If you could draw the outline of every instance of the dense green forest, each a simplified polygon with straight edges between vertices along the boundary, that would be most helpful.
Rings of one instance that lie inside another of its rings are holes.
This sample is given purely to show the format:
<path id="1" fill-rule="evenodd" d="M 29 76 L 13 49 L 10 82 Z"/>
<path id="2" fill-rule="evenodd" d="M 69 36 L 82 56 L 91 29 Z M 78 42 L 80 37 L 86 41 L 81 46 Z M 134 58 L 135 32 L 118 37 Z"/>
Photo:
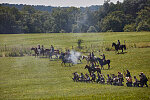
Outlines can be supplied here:
<path id="1" fill-rule="evenodd" d="M 55 7 L 50 10 L 52 11 L 41 10 L 42 8 L 41 9 L 37 9 L 33 6 L 27 5 L 23 5 L 23 7 L 21 8 L 11 7 L 5 6 L 1 4 L 0 7 L 0 33 L 53 33 L 67 33 L 74 32 L 72 33 L 89 32 L 120 32 L 127 31 L 125 32 L 138 31 L 150 31 L 150 0 L 124 0 L 124 2 L 119 2 L 119 1 L 115 4 L 111 2 L 106 2 L 97 9 L 92 10 L 90 7 L 83 8 L 69 7 Z"/>

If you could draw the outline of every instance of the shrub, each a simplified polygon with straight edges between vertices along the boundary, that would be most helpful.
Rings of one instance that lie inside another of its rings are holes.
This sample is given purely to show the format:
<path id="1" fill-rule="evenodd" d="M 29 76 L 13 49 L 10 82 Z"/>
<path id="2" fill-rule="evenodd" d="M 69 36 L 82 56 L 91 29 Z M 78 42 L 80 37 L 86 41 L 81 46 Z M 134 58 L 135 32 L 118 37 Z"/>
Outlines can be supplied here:
<path id="1" fill-rule="evenodd" d="M 150 25 L 145 22 L 140 22 L 137 27 L 136 30 L 139 31 L 150 31 Z"/>
<path id="2" fill-rule="evenodd" d="M 123 28 L 124 32 L 132 32 L 136 31 L 136 25 L 134 24 L 127 24 L 129 25 L 125 25 L 124 30 Z"/>

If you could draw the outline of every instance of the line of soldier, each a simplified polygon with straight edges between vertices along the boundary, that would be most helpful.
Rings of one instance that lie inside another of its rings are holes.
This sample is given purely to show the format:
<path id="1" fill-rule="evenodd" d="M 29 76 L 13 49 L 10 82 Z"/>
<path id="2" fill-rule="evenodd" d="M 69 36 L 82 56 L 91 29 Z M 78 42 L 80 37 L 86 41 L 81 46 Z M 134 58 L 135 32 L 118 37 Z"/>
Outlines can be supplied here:
<path id="1" fill-rule="evenodd" d="M 112 85 L 119 86 L 123 86 L 124 78 L 123 79 L 123 74 L 120 72 L 119 71 L 117 77 L 115 74 L 111 74 L 111 77 L 108 73 L 107 75 L 107 79 L 105 76 L 106 75 L 101 74 L 97 74 L 97 79 L 95 73 L 92 73 L 90 77 L 88 74 L 85 74 L 85 76 L 82 72 L 80 76 L 76 71 L 74 74 L 73 72 L 73 77 L 74 75 L 73 79 L 72 77 L 73 81 L 78 82 L 95 82 L 103 84 L 105 84 L 105 79 L 106 81 L 106 83 Z M 143 73 L 142 71 L 139 76 L 140 76 L 140 80 L 137 79 L 135 75 L 134 78 L 134 80 L 136 81 L 132 82 L 132 78 L 129 71 L 127 69 L 127 72 L 125 76 L 125 78 L 127 81 L 126 85 L 128 86 L 126 87 L 133 87 L 131 86 L 138 87 L 143 87 L 145 84 L 147 88 L 148 87 L 147 83 L 148 79 L 147 78 Z"/>

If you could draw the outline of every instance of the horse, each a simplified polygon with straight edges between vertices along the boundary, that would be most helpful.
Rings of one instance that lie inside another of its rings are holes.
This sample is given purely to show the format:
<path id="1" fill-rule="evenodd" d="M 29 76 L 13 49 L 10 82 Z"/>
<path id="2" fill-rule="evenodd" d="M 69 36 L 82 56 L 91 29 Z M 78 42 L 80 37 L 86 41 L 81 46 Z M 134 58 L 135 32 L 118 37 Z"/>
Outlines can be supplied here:
<path id="1" fill-rule="evenodd" d="M 33 50 L 35 54 L 35 58 L 37 56 L 38 58 L 39 54 L 39 53 L 36 47 L 35 48 L 33 47 L 30 49 Z"/>
<path id="2" fill-rule="evenodd" d="M 55 55 L 58 60 L 58 55 L 60 54 L 59 50 L 54 50 L 54 52 L 50 51 L 49 54 L 49 58 L 52 59 L 52 56 Z"/>
<path id="3" fill-rule="evenodd" d="M 98 57 L 97 60 L 101 66 L 101 69 L 104 69 L 103 65 L 109 64 L 108 65 L 108 69 L 110 69 L 110 60 L 106 60 L 102 61 L 104 60 Z"/>
<path id="4" fill-rule="evenodd" d="M 65 53 L 61 53 L 61 56 L 60 54 L 59 59 L 62 59 L 61 65 L 61 67 L 63 63 L 66 67 L 66 63 L 69 63 L 69 66 L 72 66 L 70 65 L 71 63 L 73 67 L 73 63 L 71 59 L 69 59 L 69 58 Z"/>
<path id="5" fill-rule="evenodd" d="M 118 46 L 117 44 L 113 43 L 112 42 L 112 47 L 115 46 L 115 50 L 118 51 L 118 50 L 122 50 L 122 54 L 123 53 L 123 49 L 126 50 L 126 45 L 122 45 Z"/>
<path id="6" fill-rule="evenodd" d="M 94 69 L 87 65 L 85 67 L 86 70 L 87 68 L 90 74 L 90 76 L 92 72 L 96 72 L 100 74 L 101 74 L 101 69 L 97 67 L 94 68 Z"/>
<path id="7" fill-rule="evenodd" d="M 82 56 L 82 59 L 86 59 L 88 65 L 90 63 L 88 62 L 93 63 L 94 63 L 96 67 L 97 60 L 95 59 L 97 58 L 91 58 L 90 60 L 90 58 L 86 56 Z"/>

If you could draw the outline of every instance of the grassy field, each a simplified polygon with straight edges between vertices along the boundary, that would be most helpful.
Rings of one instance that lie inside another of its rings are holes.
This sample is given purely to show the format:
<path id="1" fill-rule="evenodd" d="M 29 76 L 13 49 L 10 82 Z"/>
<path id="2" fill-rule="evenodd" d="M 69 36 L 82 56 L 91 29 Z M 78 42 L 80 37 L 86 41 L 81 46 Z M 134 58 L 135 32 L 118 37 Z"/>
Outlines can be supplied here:
<path id="1" fill-rule="evenodd" d="M 111 59 L 111 69 L 106 71 L 107 67 L 108 66 L 104 66 L 105 70 L 101 70 L 104 75 L 112 73 L 117 74 L 118 70 L 122 72 L 127 69 L 130 71 L 132 76 L 136 75 L 139 80 L 138 73 L 143 72 L 148 77 L 150 77 L 150 32 L 114 33 L 80 33 L 72 34 L 74 33 L 48 34 L 14 34 L 0 35 L 0 53 L 3 57 L 0 57 L 0 100 L 11 99 L 49 99 L 47 100 L 54 99 L 76 99 L 74 100 L 81 99 L 95 99 L 122 100 L 128 99 L 129 100 L 150 100 L 150 85 L 148 88 L 144 87 L 143 88 L 139 87 L 140 88 L 134 87 L 126 87 L 125 83 L 124 81 L 124 86 L 119 86 L 105 85 L 93 83 L 89 83 L 73 82 L 71 78 L 73 72 L 77 71 L 79 73 L 83 72 L 84 74 L 89 72 L 83 67 L 86 65 L 86 61 L 83 60 L 83 64 L 78 64 L 71 67 L 65 67 L 60 65 L 61 61 L 59 60 L 54 60 L 52 61 L 47 58 L 36 58 L 33 56 L 26 55 L 22 57 L 5 57 L 5 49 L 18 48 L 30 48 L 39 44 L 43 45 L 47 48 L 50 48 L 50 45 L 54 45 L 55 48 L 65 51 L 66 48 L 71 49 L 72 45 L 76 50 L 78 38 L 83 40 L 82 45 L 83 49 L 78 51 L 83 52 L 87 52 L 94 51 L 96 55 L 100 57 L 97 51 L 101 50 L 100 54 L 105 54 L 107 59 Z M 111 46 L 112 42 L 117 42 L 118 38 L 123 45 L 125 39 L 126 41 L 127 49 L 125 54 L 116 54 Z M 106 47 L 112 50 L 110 51 L 106 51 Z M 82 55 L 87 55 L 87 53 L 82 53 Z"/>

